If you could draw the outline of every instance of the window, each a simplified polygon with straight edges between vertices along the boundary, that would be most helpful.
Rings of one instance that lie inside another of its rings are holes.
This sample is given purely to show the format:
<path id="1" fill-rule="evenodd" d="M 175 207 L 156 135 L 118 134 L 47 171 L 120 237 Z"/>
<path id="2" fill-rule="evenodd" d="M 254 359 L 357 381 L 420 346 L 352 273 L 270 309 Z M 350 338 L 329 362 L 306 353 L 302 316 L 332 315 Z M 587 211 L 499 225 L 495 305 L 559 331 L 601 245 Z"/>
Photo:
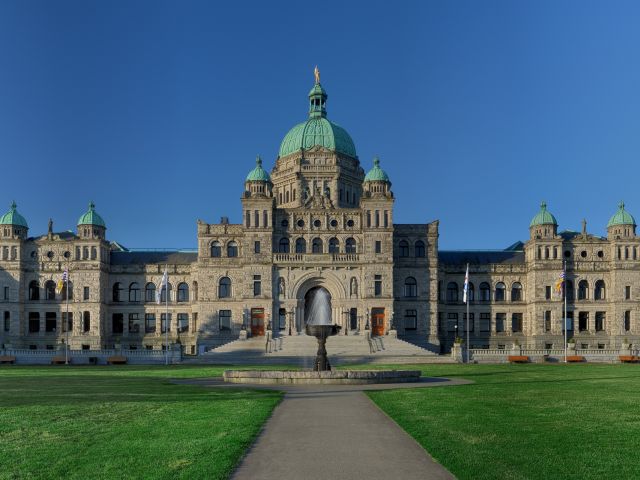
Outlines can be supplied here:
<path id="1" fill-rule="evenodd" d="M 357 253 L 356 242 L 354 238 L 350 237 L 346 239 L 345 244 L 345 252 L 348 253 Z"/>
<path id="2" fill-rule="evenodd" d="M 129 289 L 129 302 L 133 302 L 136 303 L 140 301 L 140 290 L 138 282 L 134 282 L 130 284 Z"/>
<path id="3" fill-rule="evenodd" d="M 486 282 L 482 282 L 480 285 L 480 301 L 486 302 L 490 301 L 490 285 Z"/>
<path id="4" fill-rule="evenodd" d="M 156 319 L 155 314 L 151 313 L 147 313 L 146 315 L 145 313 L 145 333 L 155 333 L 156 331 Z"/>
<path id="5" fill-rule="evenodd" d="M 183 283 L 178 284 L 177 297 L 177 302 L 188 302 L 189 300 L 189 289 L 188 284 L 183 282 Z"/>
<path id="6" fill-rule="evenodd" d="M 551 332 L 551 311 L 545 311 L 543 321 L 544 319 L 544 331 L 547 332 Z"/>
<path id="7" fill-rule="evenodd" d="M 162 287 L 160 294 L 160 299 L 161 303 L 171 302 L 171 298 L 172 286 L 169 282 L 167 285 Z M 168 291 L 168 298 L 167 295 L 167 289 Z"/>
<path id="8" fill-rule="evenodd" d="M 228 277 L 224 277 L 219 280 L 218 297 L 221 298 L 229 298 L 231 295 L 231 281 Z"/>
<path id="9" fill-rule="evenodd" d="M 474 313 L 470 313 L 469 316 L 469 332 L 474 332 Z M 466 331 L 466 327 L 467 315 L 468 314 L 464 313 L 463 314 L 462 326 L 460 330 L 465 331 Z"/>
<path id="10" fill-rule="evenodd" d="M 9 311 L 5 311 L 4 314 L 4 330 L 5 332 L 9 332 L 10 330 L 10 313 Z"/>
<path id="11" fill-rule="evenodd" d="M 323 252 L 323 243 L 321 239 L 316 237 L 312 241 L 312 253 L 315 254 L 319 254 Z"/>
<path id="12" fill-rule="evenodd" d="M 3 296 L 4 300 L 9 300 L 9 288 L 10 287 L 6 286 L 2 289 L 4 290 L 4 294 Z"/>
<path id="13" fill-rule="evenodd" d="M 474 284 L 471 282 L 469 282 L 468 285 L 468 289 L 467 293 L 469 302 L 473 302 L 474 300 L 475 295 L 474 294 Z"/>
<path id="14" fill-rule="evenodd" d="M 117 313 L 112 315 L 112 333 L 117 334 L 121 334 L 123 333 L 124 321 L 124 315 L 120 313 Z"/>
<path id="15" fill-rule="evenodd" d="M 131 313 L 129 314 L 129 318 L 128 329 L 129 333 L 133 333 L 137 334 L 140 333 L 140 323 L 139 314 L 137 313 Z"/>
<path id="16" fill-rule="evenodd" d="M 259 254 L 261 251 L 261 242 L 259 241 L 255 241 L 254 244 L 254 253 Z"/>
<path id="17" fill-rule="evenodd" d="M 601 332 L 605 330 L 605 323 L 606 313 L 601 311 L 595 313 L 595 328 L 596 332 Z"/>
<path id="18" fill-rule="evenodd" d="M 122 287 L 120 282 L 116 282 L 113 286 L 112 291 L 112 298 L 113 302 L 121 302 L 122 300 Z"/>
<path id="19" fill-rule="evenodd" d="M 506 293 L 506 288 L 504 283 L 500 282 L 499 281 L 496 285 L 495 290 L 495 301 L 498 302 L 505 301 Z"/>
<path id="20" fill-rule="evenodd" d="M 56 313 L 54 312 L 46 312 L 45 315 L 45 332 L 51 333 L 56 331 L 57 322 L 56 317 Z"/>
<path id="21" fill-rule="evenodd" d="M 280 308 L 278 312 L 278 327 L 281 331 L 282 330 L 286 329 L 286 313 L 287 313 L 285 308 Z"/>
<path id="22" fill-rule="evenodd" d="M 458 314 L 456 313 L 448 313 L 447 318 L 447 331 L 450 332 L 455 332 L 457 335 L 458 325 Z"/>
<path id="23" fill-rule="evenodd" d="M 156 287 L 154 283 L 150 282 L 146 284 L 145 289 L 145 302 L 152 302 L 156 301 Z"/>
<path id="24" fill-rule="evenodd" d="M 512 286 L 511 293 L 511 301 L 513 302 L 522 301 L 522 286 L 519 282 L 515 282 Z"/>
<path id="25" fill-rule="evenodd" d="M 490 313 L 484 312 L 486 313 L 480 313 L 480 332 L 490 332 L 491 324 L 491 320 Z"/>
<path id="26" fill-rule="evenodd" d="M 237 257 L 238 255 L 238 247 L 236 242 L 234 241 L 230 241 L 227 245 L 227 256 L 230 257 Z"/>
<path id="27" fill-rule="evenodd" d="M 351 330 L 354 330 L 358 328 L 358 315 L 357 308 L 351 308 L 349 312 L 349 326 Z"/>
<path id="28" fill-rule="evenodd" d="M 48 300 L 55 300 L 55 295 L 56 295 L 55 291 L 56 289 L 55 282 L 52 280 L 48 280 L 45 284 L 45 299 Z"/>
<path id="29" fill-rule="evenodd" d="M 413 277 L 407 277 L 405 281 L 404 288 L 404 296 L 409 298 L 413 298 L 417 297 L 417 282 L 415 278 Z"/>
<path id="30" fill-rule="evenodd" d="M 377 240 L 376 242 L 375 240 L 375 252 L 376 254 L 380 254 L 381 252 L 381 241 Z"/>
<path id="31" fill-rule="evenodd" d="M 67 313 L 62 311 L 61 316 L 62 318 L 61 322 L 61 326 L 64 332 L 68 331 L 71 332 L 73 331 L 73 312 L 69 312 L 68 315 L 68 319 L 67 317 Z"/>
<path id="32" fill-rule="evenodd" d="M 221 245 L 219 241 L 213 241 L 211 245 L 211 257 L 221 257 Z"/>
<path id="33" fill-rule="evenodd" d="M 189 325 L 188 314 L 186 313 L 178 313 L 177 315 L 178 327 L 178 333 L 185 333 L 189 331 Z"/>
<path id="34" fill-rule="evenodd" d="M 581 280 L 578 285 L 578 300 L 587 300 L 588 298 L 588 282 L 585 280 Z"/>
<path id="35" fill-rule="evenodd" d="M 36 333 L 40 331 L 40 316 L 39 312 L 29 312 L 29 333 Z"/>
<path id="36" fill-rule="evenodd" d="M 301 238 L 296 239 L 295 248 L 295 252 L 298 253 L 306 253 L 306 242 L 304 238 L 300 237 Z"/>
<path id="37" fill-rule="evenodd" d="M 598 301 L 599 300 L 603 300 L 606 298 L 605 291 L 605 284 L 603 280 L 597 280 L 595 284 L 594 300 Z"/>
<path id="38" fill-rule="evenodd" d="M 408 257 L 409 255 L 409 245 L 407 241 L 403 240 L 401 241 L 400 241 L 398 245 L 399 251 L 399 256 L 402 257 Z"/>
<path id="39" fill-rule="evenodd" d="M 374 278 L 374 296 L 381 296 L 382 294 L 382 276 L 380 275 L 375 275 Z"/>
<path id="40" fill-rule="evenodd" d="M 219 330 L 222 331 L 230 331 L 231 329 L 231 310 L 220 310 L 219 313 Z"/>
<path id="41" fill-rule="evenodd" d="M 419 240 L 415 243 L 414 249 L 415 247 L 415 257 L 425 257 L 425 245 L 423 241 Z"/>
<path id="42" fill-rule="evenodd" d="M 404 325 L 405 330 L 416 330 L 417 328 L 417 310 L 406 310 L 405 312 Z"/>
<path id="43" fill-rule="evenodd" d="M 566 297 L 568 301 L 573 301 L 574 299 L 574 286 L 572 281 L 570 280 L 565 280 L 566 290 Z"/>
<path id="44" fill-rule="evenodd" d="M 497 333 L 501 333 L 505 331 L 506 313 L 496 313 L 496 331 Z"/>
<path id="45" fill-rule="evenodd" d="M 447 296 L 446 298 L 447 302 L 457 302 L 458 300 L 458 287 L 457 283 L 453 282 L 449 282 L 447 286 Z"/>
<path id="46" fill-rule="evenodd" d="M 624 312 L 624 331 L 628 331 L 627 332 L 631 330 L 631 311 L 628 310 Z"/>
<path id="47" fill-rule="evenodd" d="M 90 331 L 90 312 L 88 311 L 84 311 L 83 314 L 83 319 L 82 330 L 85 334 L 86 333 Z"/>
<path id="48" fill-rule="evenodd" d="M 512 332 L 517 333 L 521 333 L 523 330 L 523 314 L 521 313 L 513 313 L 512 316 Z"/>
<path id="49" fill-rule="evenodd" d="M 73 285 L 71 281 L 67 281 L 62 284 L 62 288 L 60 294 L 62 299 L 66 300 L 67 298 L 67 293 L 68 295 L 68 299 L 73 299 Z"/>
<path id="50" fill-rule="evenodd" d="M 339 253 L 339 243 L 337 238 L 334 237 L 329 240 L 328 247 L 329 253 Z"/>
<path id="51" fill-rule="evenodd" d="M 625 299 L 628 300 L 631 298 L 631 286 L 625 286 Z"/>
<path id="52" fill-rule="evenodd" d="M 579 323 L 578 327 L 579 332 L 583 332 L 588 331 L 589 324 L 588 323 L 589 316 L 589 312 L 579 312 L 579 317 L 578 319 Z"/>
<path id="53" fill-rule="evenodd" d="M 254 275 L 253 278 L 253 295 L 256 296 L 260 296 L 261 294 L 261 275 Z"/>
<path id="54" fill-rule="evenodd" d="M 86 286 L 83 289 L 83 300 L 88 301 L 90 298 L 90 287 Z"/>
<path id="55" fill-rule="evenodd" d="M 171 313 L 168 314 L 168 318 L 166 313 L 162 313 L 161 316 L 161 333 L 166 333 L 171 331 Z"/>
<path id="56" fill-rule="evenodd" d="M 278 248 L 278 252 L 281 253 L 289 253 L 290 251 L 290 244 L 289 239 L 285 237 L 286 238 L 281 238 L 279 241 Z"/>
<path id="57" fill-rule="evenodd" d="M 546 287 L 545 285 L 545 299 L 550 300 L 551 298 L 552 293 L 551 286 L 547 285 Z"/>
<path id="58" fill-rule="evenodd" d="M 573 331 L 574 327 L 573 326 L 574 312 L 572 311 L 568 311 L 566 317 L 565 322 L 561 322 L 562 329 L 563 335 L 565 330 L 564 329 L 565 325 L 562 323 L 566 323 L 566 325 L 567 331 Z"/>
<path id="59" fill-rule="evenodd" d="M 39 286 L 38 282 L 34 280 L 30 282 L 29 287 L 29 300 L 38 300 L 40 299 L 40 295 Z"/>

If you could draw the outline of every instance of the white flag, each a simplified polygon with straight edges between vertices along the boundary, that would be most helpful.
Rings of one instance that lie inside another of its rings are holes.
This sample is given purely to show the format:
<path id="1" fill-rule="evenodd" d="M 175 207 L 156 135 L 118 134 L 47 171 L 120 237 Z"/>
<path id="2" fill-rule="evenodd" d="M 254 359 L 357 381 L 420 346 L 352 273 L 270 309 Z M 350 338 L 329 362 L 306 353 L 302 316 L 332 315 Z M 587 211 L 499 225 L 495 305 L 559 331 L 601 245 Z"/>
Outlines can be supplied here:
<path id="1" fill-rule="evenodd" d="M 161 304 L 161 296 L 162 290 L 164 287 L 167 291 L 168 277 L 168 273 L 166 267 L 165 269 L 160 284 L 157 290 L 156 291 L 156 298 L 157 304 Z"/>
<path id="2" fill-rule="evenodd" d="M 468 294 L 469 282 L 469 264 L 467 264 L 466 272 L 465 276 L 463 294 L 463 303 L 467 303 Z"/>

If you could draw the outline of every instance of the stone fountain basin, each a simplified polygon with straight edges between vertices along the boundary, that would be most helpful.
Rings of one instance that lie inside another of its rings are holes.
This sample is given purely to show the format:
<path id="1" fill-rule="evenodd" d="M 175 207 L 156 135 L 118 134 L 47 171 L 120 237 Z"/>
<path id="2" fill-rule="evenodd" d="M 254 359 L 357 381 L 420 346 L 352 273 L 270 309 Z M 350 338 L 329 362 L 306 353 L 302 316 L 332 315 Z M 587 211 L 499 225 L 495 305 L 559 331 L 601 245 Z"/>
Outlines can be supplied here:
<path id="1" fill-rule="evenodd" d="M 342 327 L 338 325 L 323 325 L 307 324 L 305 329 L 307 335 L 316 337 L 317 338 L 325 338 L 331 336 L 337 335 Z"/>
<path id="2" fill-rule="evenodd" d="M 418 382 L 422 373 L 418 370 L 397 370 L 375 371 L 355 370 L 323 371 L 319 372 L 311 371 L 242 371 L 226 370 L 223 375 L 224 382 L 232 383 L 255 384 L 367 384 L 392 383 Z"/>

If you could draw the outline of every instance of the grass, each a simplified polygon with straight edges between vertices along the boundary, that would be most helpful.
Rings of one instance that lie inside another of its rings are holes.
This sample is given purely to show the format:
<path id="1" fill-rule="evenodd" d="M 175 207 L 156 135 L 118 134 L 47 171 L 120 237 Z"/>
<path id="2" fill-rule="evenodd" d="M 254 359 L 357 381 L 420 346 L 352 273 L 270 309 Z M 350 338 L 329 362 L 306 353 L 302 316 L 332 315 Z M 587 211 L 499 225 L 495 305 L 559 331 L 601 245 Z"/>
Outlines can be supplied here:
<path id="1" fill-rule="evenodd" d="M 240 389 L 219 389 L 170 384 L 168 379 L 219 376 L 226 367 L 195 366 L 149 367 L 31 367 L 9 366 L 0 369 L 0 479 L 45 478 L 97 479 L 138 478 L 168 479 L 181 478 L 198 479 L 226 479 L 281 398 L 281 393 Z"/>
<path id="2" fill-rule="evenodd" d="M 640 479 L 640 463 L 637 456 L 640 448 L 640 368 L 635 365 L 418 365 L 401 367 L 422 370 L 425 376 L 461 377 L 472 380 L 475 384 L 438 388 L 396 390 L 368 392 L 369 396 L 436 459 L 460 479 Z"/>

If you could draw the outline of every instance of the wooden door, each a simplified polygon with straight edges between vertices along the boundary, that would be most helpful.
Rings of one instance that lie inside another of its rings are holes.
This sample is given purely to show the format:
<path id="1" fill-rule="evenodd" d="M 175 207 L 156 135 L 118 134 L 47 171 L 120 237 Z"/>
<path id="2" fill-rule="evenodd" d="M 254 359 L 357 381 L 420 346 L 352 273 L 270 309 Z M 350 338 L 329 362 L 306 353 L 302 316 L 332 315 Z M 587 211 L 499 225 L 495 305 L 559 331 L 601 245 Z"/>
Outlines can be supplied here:
<path id="1" fill-rule="evenodd" d="M 252 336 L 264 336 L 265 332 L 264 317 L 264 309 L 251 309 L 251 323 L 250 327 Z"/>
<path id="2" fill-rule="evenodd" d="M 384 309 L 380 308 L 381 309 L 373 309 L 371 316 L 372 331 L 372 335 L 376 336 L 380 336 L 384 335 L 384 328 L 385 330 L 384 320 L 385 318 Z"/>

